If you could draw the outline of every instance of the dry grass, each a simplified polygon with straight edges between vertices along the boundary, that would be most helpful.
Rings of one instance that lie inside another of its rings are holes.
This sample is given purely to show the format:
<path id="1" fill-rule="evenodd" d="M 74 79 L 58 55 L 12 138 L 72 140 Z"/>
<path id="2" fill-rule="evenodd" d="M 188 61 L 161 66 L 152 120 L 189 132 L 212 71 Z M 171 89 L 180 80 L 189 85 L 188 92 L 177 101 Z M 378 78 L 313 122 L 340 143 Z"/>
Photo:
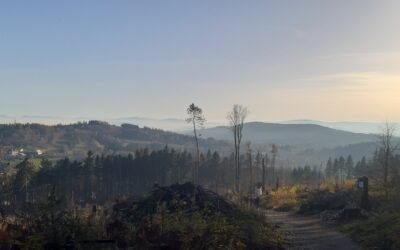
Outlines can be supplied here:
<path id="1" fill-rule="evenodd" d="M 347 190 L 354 189 L 355 187 L 355 180 L 351 179 L 346 179 L 348 180 L 344 180 L 343 183 L 336 184 L 335 182 L 330 180 L 322 182 L 319 187 L 319 189 L 324 190 L 328 190 L 331 192 L 333 192 L 338 189 L 343 190 Z"/>
<path id="2" fill-rule="evenodd" d="M 374 215 L 368 220 L 360 220 L 352 222 L 347 224 L 343 227 L 344 231 L 348 233 L 355 239 L 363 245 L 368 249 L 400 249 L 400 213 L 381 212 Z"/>
<path id="3" fill-rule="evenodd" d="M 298 185 L 287 187 L 282 187 L 276 190 L 269 191 L 267 195 L 263 197 L 260 205 L 265 208 L 272 209 L 279 211 L 292 211 L 296 210 L 299 206 L 303 195 L 307 190 L 306 186 Z"/>

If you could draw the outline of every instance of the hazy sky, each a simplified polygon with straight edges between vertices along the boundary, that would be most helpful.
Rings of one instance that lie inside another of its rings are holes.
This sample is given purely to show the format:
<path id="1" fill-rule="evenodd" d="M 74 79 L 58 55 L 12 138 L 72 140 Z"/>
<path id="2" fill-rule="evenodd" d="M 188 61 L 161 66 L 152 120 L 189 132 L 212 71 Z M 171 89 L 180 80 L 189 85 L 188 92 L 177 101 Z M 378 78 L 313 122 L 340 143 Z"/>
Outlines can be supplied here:
<path id="1" fill-rule="evenodd" d="M 0 114 L 15 116 L 23 115 L 78 116 L 106 118 L 133 116 L 158 117 L 184 117 L 186 106 L 193 101 L 203 108 L 208 119 L 213 121 L 224 120 L 227 112 L 234 103 L 244 104 L 251 110 L 250 120 L 271 121 L 293 119 L 303 119 L 367 121 L 400 121 L 400 1 L 335 0 L 329 1 L 282 1 L 186 1 L 99 1 L 10 1 L 0 1 Z"/>

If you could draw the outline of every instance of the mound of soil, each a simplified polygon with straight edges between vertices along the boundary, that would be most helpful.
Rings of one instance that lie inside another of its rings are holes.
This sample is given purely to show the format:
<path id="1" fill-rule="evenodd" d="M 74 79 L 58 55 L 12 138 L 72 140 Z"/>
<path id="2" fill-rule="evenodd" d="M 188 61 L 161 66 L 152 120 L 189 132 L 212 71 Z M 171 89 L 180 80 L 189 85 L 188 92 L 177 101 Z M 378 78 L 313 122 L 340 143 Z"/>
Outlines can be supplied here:
<path id="1" fill-rule="evenodd" d="M 317 214 L 327 210 L 340 210 L 345 208 L 352 200 L 352 194 L 346 192 L 338 191 L 333 193 L 327 190 L 318 190 L 310 193 L 308 197 L 304 203 L 300 206 L 299 213 L 302 214 Z"/>
<path id="2" fill-rule="evenodd" d="M 124 202 L 117 203 L 113 208 L 113 213 L 109 220 L 108 227 L 113 238 L 120 242 L 120 247 L 132 246 L 137 248 L 156 249 L 211 249 L 223 249 L 223 245 L 228 248 L 239 249 L 247 248 L 252 249 L 280 249 L 281 235 L 261 216 L 248 211 L 243 211 L 233 203 L 213 192 L 189 183 L 180 185 L 176 184 L 168 187 L 155 187 L 148 197 L 137 199 L 130 199 Z M 134 235 L 129 239 L 124 235 Z"/>
<path id="3" fill-rule="evenodd" d="M 209 215 L 217 213 L 221 213 L 225 215 L 232 215 L 234 213 L 239 211 L 236 205 L 213 192 L 205 189 L 200 186 L 195 187 L 192 183 L 186 183 L 181 185 L 176 184 L 168 187 L 155 187 L 151 194 L 145 198 L 141 199 L 131 199 L 125 202 L 118 203 L 113 207 L 114 212 L 117 212 L 126 218 L 129 218 L 133 221 L 138 221 L 147 215 L 156 213 L 158 207 L 162 205 L 167 211 L 171 212 L 182 211 L 186 213 L 190 213 L 195 211 L 207 213 Z"/>

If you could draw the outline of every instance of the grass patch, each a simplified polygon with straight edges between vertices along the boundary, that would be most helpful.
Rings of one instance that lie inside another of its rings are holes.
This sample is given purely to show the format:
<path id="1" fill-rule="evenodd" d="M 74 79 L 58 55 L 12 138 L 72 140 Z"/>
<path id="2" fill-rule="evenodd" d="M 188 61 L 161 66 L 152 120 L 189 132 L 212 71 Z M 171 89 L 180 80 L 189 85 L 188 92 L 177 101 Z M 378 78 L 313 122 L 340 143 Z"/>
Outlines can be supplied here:
<path id="1" fill-rule="evenodd" d="M 277 211 L 287 212 L 290 211 L 294 211 L 298 209 L 305 194 L 307 190 L 306 186 L 299 185 L 295 185 L 290 187 L 282 187 L 276 190 L 270 190 L 261 200 L 260 206 L 267 209 L 273 209 Z"/>
<path id="2" fill-rule="evenodd" d="M 343 226 L 343 231 L 350 234 L 354 239 L 369 249 L 400 249 L 400 212 L 394 213 L 386 212 L 382 212 L 376 214 L 372 216 L 367 220 L 358 220 L 347 224 Z"/>

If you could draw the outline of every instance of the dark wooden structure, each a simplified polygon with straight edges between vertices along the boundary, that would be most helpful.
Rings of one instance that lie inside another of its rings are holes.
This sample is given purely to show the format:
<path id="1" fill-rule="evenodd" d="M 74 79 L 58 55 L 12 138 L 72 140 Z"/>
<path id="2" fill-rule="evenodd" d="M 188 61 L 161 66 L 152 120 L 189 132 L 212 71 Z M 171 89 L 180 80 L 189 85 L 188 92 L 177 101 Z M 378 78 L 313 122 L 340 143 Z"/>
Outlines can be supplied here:
<path id="1" fill-rule="evenodd" d="M 357 179 L 357 189 L 359 190 L 361 194 L 360 201 L 360 207 L 367 210 L 369 207 L 369 203 L 368 184 L 368 177 L 364 176 Z"/>

